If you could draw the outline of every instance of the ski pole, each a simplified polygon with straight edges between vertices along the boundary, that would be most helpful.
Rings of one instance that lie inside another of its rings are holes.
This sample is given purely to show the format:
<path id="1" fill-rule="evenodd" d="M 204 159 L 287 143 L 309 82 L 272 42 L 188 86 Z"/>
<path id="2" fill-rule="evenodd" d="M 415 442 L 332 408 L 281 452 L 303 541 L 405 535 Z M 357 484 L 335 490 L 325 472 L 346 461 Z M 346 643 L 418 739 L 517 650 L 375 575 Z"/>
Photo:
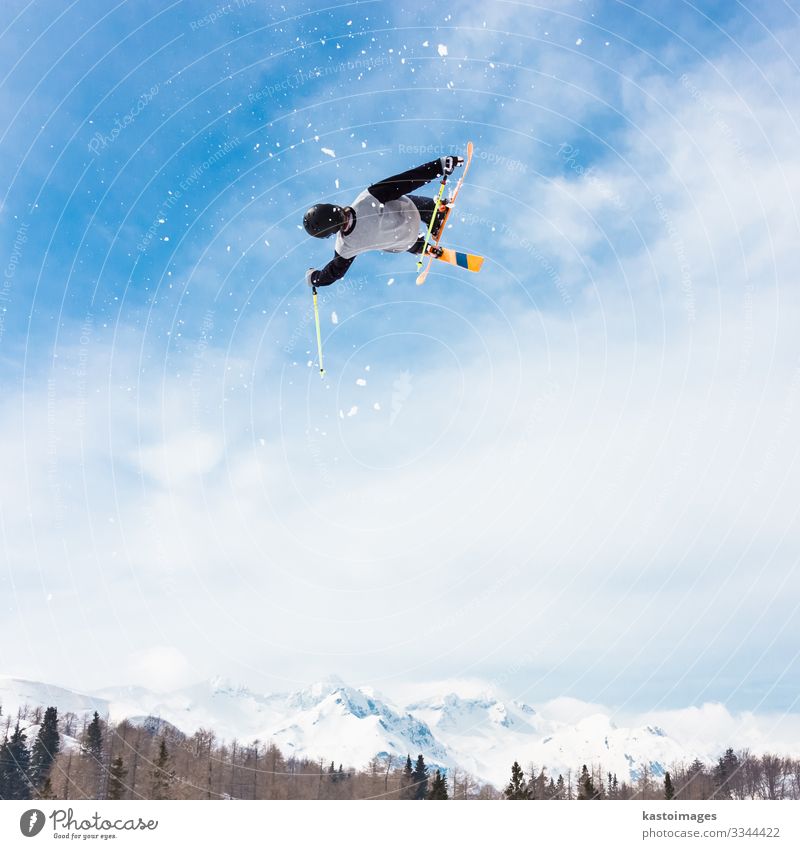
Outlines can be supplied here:
<path id="1" fill-rule="evenodd" d="M 323 359 L 320 324 L 319 316 L 317 292 L 316 287 L 312 287 L 313 301 L 318 349 L 319 364 L 320 370 L 320 375 L 324 376 L 325 372 L 323 364 Z"/>
<path id="2" fill-rule="evenodd" d="M 424 260 L 426 251 L 443 194 L 447 178 L 446 173 L 442 179 L 438 193 L 435 199 L 435 203 L 433 212 L 431 216 L 429 225 L 426 232 L 420 258 L 417 263 L 417 271 L 419 272 L 422 267 Z"/>

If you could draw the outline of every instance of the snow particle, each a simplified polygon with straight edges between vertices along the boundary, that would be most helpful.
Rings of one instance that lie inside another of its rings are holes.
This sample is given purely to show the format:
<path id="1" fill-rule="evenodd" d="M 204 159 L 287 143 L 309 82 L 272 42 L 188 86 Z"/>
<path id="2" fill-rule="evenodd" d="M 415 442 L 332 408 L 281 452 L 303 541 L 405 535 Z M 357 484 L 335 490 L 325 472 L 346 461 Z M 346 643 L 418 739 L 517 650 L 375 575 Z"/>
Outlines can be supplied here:
<path id="1" fill-rule="evenodd" d="M 331 321 L 334 325 L 338 324 L 339 319 L 337 314 L 334 310 L 331 314 Z"/>
<path id="2" fill-rule="evenodd" d="M 447 46 L 443 44 L 439 44 L 437 47 L 438 54 L 443 57 L 448 55 L 448 50 Z"/>
<path id="3" fill-rule="evenodd" d="M 333 158 L 335 158 L 336 154 L 335 153 L 332 149 L 324 147 L 322 147 L 321 150 L 322 153 Z"/>
<path id="4" fill-rule="evenodd" d="M 359 378 L 356 380 L 356 384 L 360 386 L 365 386 L 367 385 L 367 381 L 363 378 Z"/>

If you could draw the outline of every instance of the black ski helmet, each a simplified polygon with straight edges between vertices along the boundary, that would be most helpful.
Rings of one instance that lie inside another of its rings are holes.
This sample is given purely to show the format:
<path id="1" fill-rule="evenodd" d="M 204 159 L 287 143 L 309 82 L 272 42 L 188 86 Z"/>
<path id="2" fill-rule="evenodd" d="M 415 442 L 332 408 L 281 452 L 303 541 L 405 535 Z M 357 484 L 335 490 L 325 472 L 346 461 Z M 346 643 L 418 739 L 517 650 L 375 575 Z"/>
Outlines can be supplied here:
<path id="1" fill-rule="evenodd" d="M 306 232 L 312 236 L 319 238 L 326 238 L 335 233 L 345 224 L 345 209 L 339 206 L 325 203 L 321 203 L 313 206 L 304 214 L 303 224 Z"/>

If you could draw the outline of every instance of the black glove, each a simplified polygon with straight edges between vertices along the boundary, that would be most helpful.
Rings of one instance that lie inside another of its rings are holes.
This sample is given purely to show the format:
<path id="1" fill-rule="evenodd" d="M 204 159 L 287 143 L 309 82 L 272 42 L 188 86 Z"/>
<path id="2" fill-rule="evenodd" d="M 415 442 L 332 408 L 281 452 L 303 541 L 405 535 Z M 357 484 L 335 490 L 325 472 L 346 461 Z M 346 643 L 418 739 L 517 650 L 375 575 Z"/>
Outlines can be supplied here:
<path id="1" fill-rule="evenodd" d="M 443 174 L 447 176 L 451 175 L 456 167 L 463 165 L 464 160 L 463 157 L 457 156 L 452 156 L 448 155 L 440 158 Z"/>

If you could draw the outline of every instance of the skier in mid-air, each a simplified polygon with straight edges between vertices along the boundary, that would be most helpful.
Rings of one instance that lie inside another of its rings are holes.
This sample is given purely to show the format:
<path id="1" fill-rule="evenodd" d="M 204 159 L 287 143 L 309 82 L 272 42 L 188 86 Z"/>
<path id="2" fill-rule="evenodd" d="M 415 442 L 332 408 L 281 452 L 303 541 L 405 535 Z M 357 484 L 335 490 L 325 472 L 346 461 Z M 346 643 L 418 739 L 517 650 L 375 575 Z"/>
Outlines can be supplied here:
<path id="1" fill-rule="evenodd" d="M 394 253 L 407 252 L 421 254 L 426 238 L 419 234 L 421 224 L 427 232 L 435 207 L 435 198 L 410 194 L 425 184 L 452 172 L 465 161 L 459 156 L 444 156 L 418 167 L 383 180 L 368 187 L 347 207 L 324 203 L 314 205 L 304 214 L 303 225 L 309 235 L 319 238 L 326 238 L 336 233 L 334 258 L 320 270 L 309 269 L 306 274 L 306 283 L 313 288 L 329 285 L 344 276 L 357 255 L 370 250 L 381 250 Z M 448 209 L 447 202 L 441 200 L 432 229 L 431 240 L 435 242 Z"/>

